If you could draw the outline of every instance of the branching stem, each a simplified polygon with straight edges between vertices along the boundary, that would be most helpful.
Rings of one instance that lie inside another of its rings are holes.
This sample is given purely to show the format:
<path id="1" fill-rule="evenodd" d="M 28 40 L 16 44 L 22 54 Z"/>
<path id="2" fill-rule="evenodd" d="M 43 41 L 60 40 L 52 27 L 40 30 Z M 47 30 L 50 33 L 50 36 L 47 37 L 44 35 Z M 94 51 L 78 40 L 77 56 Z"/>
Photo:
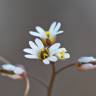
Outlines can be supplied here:
<path id="1" fill-rule="evenodd" d="M 58 74 L 62 72 L 63 70 L 73 66 L 77 64 L 77 63 L 78 62 L 74 63 L 67 64 L 62 67 L 58 70 L 57 70 L 56 74 Z"/>

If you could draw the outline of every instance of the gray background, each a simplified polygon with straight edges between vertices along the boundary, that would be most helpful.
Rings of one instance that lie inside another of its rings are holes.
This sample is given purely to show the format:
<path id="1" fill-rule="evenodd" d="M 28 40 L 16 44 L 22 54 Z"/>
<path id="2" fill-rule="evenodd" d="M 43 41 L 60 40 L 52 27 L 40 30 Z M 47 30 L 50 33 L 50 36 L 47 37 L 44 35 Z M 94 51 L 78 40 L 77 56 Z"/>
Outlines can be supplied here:
<path id="1" fill-rule="evenodd" d="M 66 47 L 69 51 L 71 55 L 71 59 L 65 61 L 66 63 L 69 62 L 74 61 L 81 56 L 91 55 L 96 56 L 96 25 L 96 0 L 0 0 L 0 55 L 3 56 L 8 59 L 11 63 L 15 64 L 20 63 L 20 64 L 24 64 L 28 72 L 44 80 L 48 83 L 49 81 L 51 72 L 50 71 L 50 65 L 48 66 L 43 65 L 42 63 L 38 61 L 25 59 L 23 56 L 24 54 L 22 51 L 23 48 L 28 47 L 28 41 L 32 39 L 32 38 L 28 33 L 29 30 L 36 30 L 33 28 L 37 25 L 39 25 L 47 29 L 48 29 L 50 25 L 53 21 L 60 21 L 62 24 L 62 28 L 65 32 L 62 36 L 58 36 L 58 40 L 57 41 L 61 40 L 62 45 Z M 79 72 L 74 68 L 70 68 L 68 69 L 67 69 L 57 76 L 56 80 L 54 85 L 53 96 L 96 96 L 96 71 L 80 72 Z M 0 96 L 23 96 L 24 86 L 24 82 L 20 81 L 15 81 L 8 78 L 2 77 L 0 77 Z M 31 87 L 29 96 L 46 96 L 47 91 L 46 90 L 41 84 L 31 78 L 30 77 Z M 64 62 L 62 61 L 58 61 L 57 64 L 57 69 L 63 66 Z"/>

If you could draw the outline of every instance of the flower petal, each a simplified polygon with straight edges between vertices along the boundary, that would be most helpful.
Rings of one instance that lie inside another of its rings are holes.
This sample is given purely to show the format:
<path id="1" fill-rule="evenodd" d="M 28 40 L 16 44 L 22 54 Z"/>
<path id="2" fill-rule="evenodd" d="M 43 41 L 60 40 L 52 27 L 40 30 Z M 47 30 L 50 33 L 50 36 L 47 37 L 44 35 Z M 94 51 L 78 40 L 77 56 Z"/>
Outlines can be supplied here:
<path id="1" fill-rule="evenodd" d="M 31 31 L 29 31 L 29 34 L 35 36 L 42 38 L 42 35 L 39 33 Z"/>
<path id="2" fill-rule="evenodd" d="M 58 60 L 56 56 L 51 56 L 47 58 L 49 59 L 47 60 L 55 62 Z"/>
<path id="3" fill-rule="evenodd" d="M 49 32 L 54 32 L 55 26 L 56 26 L 56 22 L 53 22 L 50 27 L 49 30 Z"/>
<path id="4" fill-rule="evenodd" d="M 48 59 L 44 59 L 43 62 L 43 63 L 47 65 L 47 64 L 51 64 L 50 63 Z"/>
<path id="5" fill-rule="evenodd" d="M 70 58 L 70 54 L 69 53 L 65 53 L 64 58 L 66 59 Z"/>
<path id="6" fill-rule="evenodd" d="M 49 49 L 50 53 L 53 51 L 57 50 L 60 46 L 60 43 L 56 43 L 52 45 Z"/>
<path id="7" fill-rule="evenodd" d="M 3 69 L 12 71 L 15 70 L 15 66 L 10 64 L 6 64 L 2 65 L 2 67 Z"/>
<path id="8" fill-rule="evenodd" d="M 67 52 L 66 48 L 59 48 L 58 51 L 60 52 L 64 51 L 62 52 Z"/>
<path id="9" fill-rule="evenodd" d="M 44 46 L 41 40 L 37 38 L 36 37 L 35 42 L 39 49 L 45 48 L 44 47 Z"/>
<path id="10" fill-rule="evenodd" d="M 37 50 L 38 48 L 34 42 L 33 41 L 29 41 L 29 44 L 30 46 L 33 50 Z"/>
<path id="11" fill-rule="evenodd" d="M 78 60 L 78 62 L 83 63 L 93 62 L 96 61 L 96 59 L 94 57 L 90 56 L 89 57 L 85 56 L 87 57 L 80 57 Z"/>
<path id="12" fill-rule="evenodd" d="M 46 38 L 45 30 L 39 26 L 38 27 L 37 25 L 36 30 L 41 34 L 42 38 Z"/>
<path id="13" fill-rule="evenodd" d="M 58 32 L 61 26 L 61 25 L 60 21 L 59 24 L 58 22 L 54 30 L 54 33 Z"/>
<path id="14" fill-rule="evenodd" d="M 23 49 L 24 52 L 31 54 L 36 54 L 35 50 L 28 48 Z"/>
<path id="15" fill-rule="evenodd" d="M 59 31 L 55 33 L 57 35 L 63 33 L 65 31 Z"/>
<path id="16" fill-rule="evenodd" d="M 26 71 L 22 68 L 18 67 L 16 67 L 14 71 L 16 74 L 21 74 L 25 72 Z"/>
<path id="17" fill-rule="evenodd" d="M 38 56 L 34 55 L 31 55 L 27 54 L 29 55 L 24 55 L 25 58 L 34 59 L 38 59 Z"/>

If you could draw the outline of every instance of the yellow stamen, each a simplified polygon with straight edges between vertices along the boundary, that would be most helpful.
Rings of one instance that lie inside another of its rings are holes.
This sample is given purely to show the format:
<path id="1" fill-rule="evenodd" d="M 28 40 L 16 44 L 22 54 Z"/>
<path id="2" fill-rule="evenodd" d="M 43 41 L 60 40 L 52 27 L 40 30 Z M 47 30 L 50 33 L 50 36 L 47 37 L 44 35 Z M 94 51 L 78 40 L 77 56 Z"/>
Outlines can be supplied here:
<path id="1" fill-rule="evenodd" d="M 51 37 L 51 33 L 48 31 L 46 31 L 46 35 L 49 39 Z"/>
<path id="2" fill-rule="evenodd" d="M 47 45 L 51 45 L 55 42 L 55 37 L 52 36 L 51 32 L 47 31 L 46 32 L 47 39 L 45 40 L 45 44 L 48 43 Z M 49 43 L 50 43 L 51 44 L 49 44 Z"/>
<path id="3" fill-rule="evenodd" d="M 47 58 L 49 55 L 48 49 L 47 48 L 45 49 L 41 49 L 40 54 L 39 56 L 42 60 Z"/>
<path id="4" fill-rule="evenodd" d="M 48 57 L 48 54 L 44 53 L 43 58 L 44 56 L 44 59 Z"/>
<path id="5" fill-rule="evenodd" d="M 58 53 L 58 58 L 62 60 L 64 59 L 64 52 L 63 51 Z"/>

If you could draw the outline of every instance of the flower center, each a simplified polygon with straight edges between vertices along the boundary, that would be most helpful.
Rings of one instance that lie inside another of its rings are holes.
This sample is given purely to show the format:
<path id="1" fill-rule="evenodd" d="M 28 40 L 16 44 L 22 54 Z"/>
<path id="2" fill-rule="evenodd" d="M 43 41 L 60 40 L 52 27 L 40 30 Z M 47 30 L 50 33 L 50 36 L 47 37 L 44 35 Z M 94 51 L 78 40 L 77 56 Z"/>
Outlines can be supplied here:
<path id="1" fill-rule="evenodd" d="M 45 44 L 49 45 L 48 46 L 52 45 L 55 41 L 56 38 L 53 36 L 52 36 L 51 32 L 47 31 L 46 30 L 46 35 L 47 37 L 45 41 Z"/>
<path id="2" fill-rule="evenodd" d="M 63 60 L 64 58 L 64 52 L 62 51 L 63 52 L 59 52 L 58 55 L 59 59 Z"/>
<path id="3" fill-rule="evenodd" d="M 46 35 L 49 39 L 51 37 L 51 33 L 48 31 L 46 31 Z"/>
<path id="4" fill-rule="evenodd" d="M 49 55 L 48 49 L 46 47 L 45 49 L 41 49 L 40 56 L 40 57 L 42 60 L 46 59 Z"/>

